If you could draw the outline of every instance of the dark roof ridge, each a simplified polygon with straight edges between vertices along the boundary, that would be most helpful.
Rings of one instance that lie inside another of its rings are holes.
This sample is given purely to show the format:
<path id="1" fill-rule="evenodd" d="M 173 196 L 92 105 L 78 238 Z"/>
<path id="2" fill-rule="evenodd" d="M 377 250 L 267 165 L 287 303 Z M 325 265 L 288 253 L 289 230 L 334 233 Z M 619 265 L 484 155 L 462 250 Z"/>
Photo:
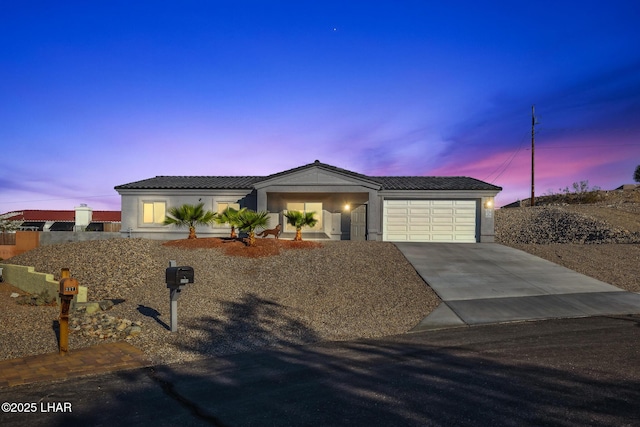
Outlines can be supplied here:
<path id="1" fill-rule="evenodd" d="M 365 179 L 371 179 L 372 177 L 367 175 L 352 171 L 342 168 L 321 162 L 319 160 L 315 160 L 313 163 L 311 163 L 293 168 L 266 176 L 265 179 L 270 179 L 275 177 L 284 175 L 313 167 L 319 167 L 336 172 L 348 175 L 354 176 Z"/>
<path id="2" fill-rule="evenodd" d="M 156 177 L 139 180 L 140 181 L 146 181 L 151 179 L 160 178 L 265 178 L 265 176 L 251 175 L 156 175 Z"/>
<path id="3" fill-rule="evenodd" d="M 117 186 L 115 190 L 126 189 L 211 189 L 215 188 L 224 189 L 254 189 L 256 184 L 293 173 L 316 167 L 345 176 L 369 182 L 376 185 L 380 185 L 382 190 L 502 190 L 502 188 L 478 179 L 465 176 L 422 176 L 418 175 L 408 176 L 399 175 L 395 176 L 373 176 L 362 174 L 317 161 L 265 176 L 245 175 L 241 176 L 207 175 L 158 175 L 154 178 L 150 178 Z"/>

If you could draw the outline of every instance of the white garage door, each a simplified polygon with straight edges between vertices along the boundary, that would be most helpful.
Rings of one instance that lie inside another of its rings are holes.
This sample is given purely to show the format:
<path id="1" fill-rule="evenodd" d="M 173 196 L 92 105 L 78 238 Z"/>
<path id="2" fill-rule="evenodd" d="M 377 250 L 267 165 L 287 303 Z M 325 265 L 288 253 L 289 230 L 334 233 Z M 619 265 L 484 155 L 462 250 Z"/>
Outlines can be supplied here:
<path id="1" fill-rule="evenodd" d="M 383 240 L 388 241 L 444 242 L 476 242 L 476 201 L 472 200 L 385 200 L 383 216 Z"/>

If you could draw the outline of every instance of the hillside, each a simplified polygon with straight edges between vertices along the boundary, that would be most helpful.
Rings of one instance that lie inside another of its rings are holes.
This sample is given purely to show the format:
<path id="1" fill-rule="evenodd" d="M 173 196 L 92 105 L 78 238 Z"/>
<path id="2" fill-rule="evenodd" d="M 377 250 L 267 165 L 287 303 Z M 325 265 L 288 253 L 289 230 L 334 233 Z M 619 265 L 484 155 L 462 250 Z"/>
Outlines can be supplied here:
<path id="1" fill-rule="evenodd" d="M 536 207 L 503 208 L 496 211 L 496 242 L 522 250 L 632 292 L 640 292 L 640 199 L 640 187 L 629 190 L 599 191 L 581 195 L 557 195 L 538 198 Z"/>
<path id="2" fill-rule="evenodd" d="M 613 243 L 633 244 L 640 243 L 640 187 L 630 190 L 596 191 L 580 194 L 553 195 L 537 198 L 535 207 L 502 208 L 496 211 L 496 241 L 507 245 L 518 244 L 540 244 L 569 243 L 590 244 Z"/>

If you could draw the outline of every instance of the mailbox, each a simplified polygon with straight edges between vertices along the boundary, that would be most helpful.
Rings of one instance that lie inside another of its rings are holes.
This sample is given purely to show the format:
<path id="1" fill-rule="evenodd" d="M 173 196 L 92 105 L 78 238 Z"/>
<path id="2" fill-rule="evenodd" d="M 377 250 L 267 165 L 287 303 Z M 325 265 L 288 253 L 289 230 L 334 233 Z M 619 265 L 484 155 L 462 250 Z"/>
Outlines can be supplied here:
<path id="1" fill-rule="evenodd" d="M 192 267 L 188 266 L 179 266 L 175 267 L 170 267 L 166 269 L 166 281 L 167 287 L 174 288 L 183 286 L 187 284 L 194 283 L 194 271 Z"/>
<path id="2" fill-rule="evenodd" d="M 63 278 L 60 282 L 60 287 L 59 291 L 60 295 L 74 295 L 78 294 L 79 289 L 79 285 L 77 280 L 73 278 Z"/>

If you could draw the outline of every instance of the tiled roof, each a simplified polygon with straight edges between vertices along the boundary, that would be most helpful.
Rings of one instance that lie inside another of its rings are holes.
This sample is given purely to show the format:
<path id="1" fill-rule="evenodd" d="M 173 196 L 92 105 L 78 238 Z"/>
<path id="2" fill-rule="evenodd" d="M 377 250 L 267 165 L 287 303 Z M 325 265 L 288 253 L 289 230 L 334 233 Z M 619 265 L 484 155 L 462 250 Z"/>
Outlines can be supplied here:
<path id="1" fill-rule="evenodd" d="M 156 177 L 121 185 L 115 187 L 116 190 L 123 189 L 252 189 L 254 184 L 265 179 L 265 177 L 253 176 L 156 176 Z"/>
<path id="2" fill-rule="evenodd" d="M 383 190 L 495 190 L 500 191 L 502 188 L 470 177 L 445 177 L 423 176 L 385 176 L 381 177 L 370 177 L 381 184 Z"/>
<path id="3" fill-rule="evenodd" d="M 372 180 L 372 177 L 371 177 L 351 171 L 320 162 L 317 159 L 315 162 L 288 170 L 273 174 L 263 178 L 265 180 L 270 179 L 303 170 L 308 169 L 312 167 L 319 167 L 323 169 L 328 170 L 340 174 L 351 176 L 355 178 L 366 180 Z"/>
<path id="4" fill-rule="evenodd" d="M 92 222 L 121 222 L 121 211 L 92 211 Z"/>
<path id="5" fill-rule="evenodd" d="M 254 185 L 259 182 L 293 173 L 313 167 L 318 167 L 326 170 L 360 179 L 380 183 L 383 190 L 488 190 L 501 191 L 500 187 L 470 177 L 435 177 L 413 176 L 368 176 L 316 161 L 309 164 L 267 176 L 157 176 L 153 178 L 116 186 L 115 190 L 127 189 L 253 189 Z"/>
<path id="6" fill-rule="evenodd" d="M 52 221 L 57 222 L 71 222 L 75 223 L 75 210 L 25 210 L 15 212 L 15 214 L 5 219 L 12 220 L 34 222 Z M 121 222 L 121 211 L 92 211 L 92 222 Z"/>

